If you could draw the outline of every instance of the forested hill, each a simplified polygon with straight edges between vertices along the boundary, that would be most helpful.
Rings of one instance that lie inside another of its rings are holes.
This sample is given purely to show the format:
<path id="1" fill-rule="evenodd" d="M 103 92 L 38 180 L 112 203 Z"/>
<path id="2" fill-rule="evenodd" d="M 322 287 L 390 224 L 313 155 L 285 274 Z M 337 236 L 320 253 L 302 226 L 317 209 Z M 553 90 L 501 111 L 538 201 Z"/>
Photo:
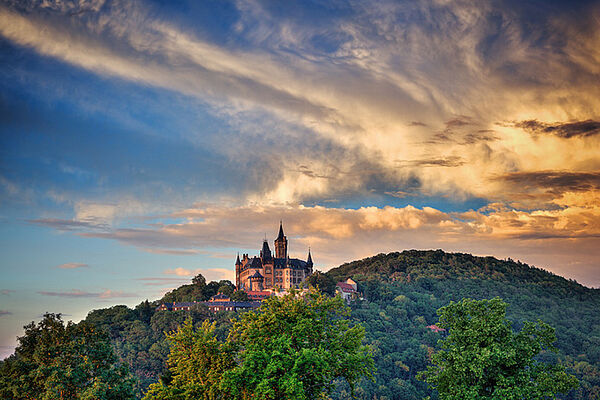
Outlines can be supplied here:
<path id="1" fill-rule="evenodd" d="M 463 279 L 490 280 L 538 286 L 555 289 L 554 293 L 562 291 L 567 296 L 583 296 L 587 298 L 600 298 L 600 290 L 587 288 L 573 280 L 569 280 L 542 269 L 530 266 L 519 261 L 507 260 L 499 260 L 493 257 L 480 257 L 462 253 L 447 253 L 441 250 L 407 250 L 407 251 L 382 254 L 344 264 L 327 272 L 334 280 L 339 281 L 351 277 L 375 278 L 387 281 L 396 281 L 405 283 L 426 278 L 438 280 L 449 279 Z"/>
<path id="2" fill-rule="evenodd" d="M 351 318 L 366 328 L 366 342 L 372 350 L 376 366 L 374 381 L 361 380 L 356 389 L 357 399 L 420 400 L 426 397 L 437 398 L 415 375 L 426 368 L 441 336 L 426 327 L 438 321 L 436 309 L 466 297 L 477 299 L 500 297 L 508 303 L 507 314 L 515 329 L 520 329 L 524 321 L 542 320 L 556 328 L 558 353 L 545 353 L 541 356 L 548 360 L 560 360 L 579 378 L 581 386 L 562 399 L 600 399 L 600 290 L 587 288 L 577 283 L 518 262 L 498 260 L 491 257 L 476 257 L 466 254 L 452 254 L 441 251 L 411 251 L 383 254 L 346 264 L 322 274 L 314 274 L 309 280 L 331 294 L 336 283 L 350 277 L 358 282 L 358 288 L 365 298 L 351 304 Z M 189 311 L 155 311 L 160 301 L 140 303 L 134 310 L 122 305 L 91 311 L 86 320 L 99 328 L 108 330 L 118 357 L 127 364 L 138 380 L 138 395 L 164 374 L 168 348 L 163 332 L 173 330 L 190 316 L 197 325 L 207 318 L 216 321 L 216 334 L 221 338 L 226 337 L 233 318 L 238 315 L 233 312 L 212 313 L 202 304 Z M 185 285 L 167 294 L 162 301 L 182 301 L 205 300 L 218 291 L 232 290 L 230 281 L 208 282 L 197 276 L 190 285 Z M 349 399 L 349 388 L 340 385 L 330 396 L 334 399 Z"/>
<path id="3" fill-rule="evenodd" d="M 436 310 L 452 301 L 457 301 L 466 297 L 477 299 L 500 297 L 509 304 L 507 314 L 515 329 L 520 329 L 524 321 L 542 320 L 556 329 L 558 354 L 548 353 L 543 355 L 549 359 L 560 358 L 582 382 L 580 388 L 561 398 L 576 399 L 600 399 L 600 290 L 589 288 L 539 268 L 532 267 L 517 261 L 473 256 L 468 254 L 410 250 L 378 255 L 342 265 L 325 273 L 331 283 L 351 278 L 356 281 L 365 299 L 352 304 L 352 317 L 366 327 L 367 340 L 374 350 L 377 371 L 375 383 L 364 381 L 359 389 L 363 398 L 368 398 L 367 393 L 375 394 L 380 398 L 417 399 L 427 393 L 424 385 L 415 378 L 417 371 L 425 368 L 429 355 L 436 349 L 438 336 L 425 327 L 437 321 Z"/>

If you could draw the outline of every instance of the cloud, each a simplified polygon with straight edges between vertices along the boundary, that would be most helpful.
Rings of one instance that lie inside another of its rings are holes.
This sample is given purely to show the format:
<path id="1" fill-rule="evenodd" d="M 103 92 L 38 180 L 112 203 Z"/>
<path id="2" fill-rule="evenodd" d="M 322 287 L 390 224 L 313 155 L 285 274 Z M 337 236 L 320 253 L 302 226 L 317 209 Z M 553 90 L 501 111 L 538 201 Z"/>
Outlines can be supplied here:
<path id="1" fill-rule="evenodd" d="M 533 134 L 552 134 L 563 138 L 584 137 L 590 137 L 600 134 L 600 121 L 588 119 L 583 121 L 568 122 L 558 123 L 560 122 L 551 123 L 547 123 L 536 120 L 527 120 L 515 123 L 514 126 L 515 126 Z"/>
<path id="2" fill-rule="evenodd" d="M 0 289 L 0 294 L 3 295 L 9 296 L 11 293 L 15 293 L 15 290 L 6 289 L 2 289 L 1 291 Z"/>
<path id="3" fill-rule="evenodd" d="M 183 277 L 191 277 L 196 275 L 201 274 L 208 280 L 219 280 L 223 279 L 234 280 L 235 278 L 235 273 L 233 269 L 227 268 L 200 268 L 192 270 L 179 267 L 178 268 L 165 270 L 164 273 L 168 275 L 175 275 Z"/>
<path id="4" fill-rule="evenodd" d="M 494 178 L 517 188 L 522 192 L 534 189 L 541 189 L 550 191 L 556 194 L 560 194 L 567 191 L 579 192 L 584 191 L 591 191 L 600 189 L 600 171 L 584 172 L 558 171 L 535 171 L 531 172 L 515 172 L 502 175 Z"/>
<path id="5" fill-rule="evenodd" d="M 232 132 L 210 138 L 212 148 L 243 167 L 251 182 L 240 196 L 259 203 L 289 203 L 365 195 L 377 186 L 380 192 L 407 191 L 406 182 L 417 181 L 424 192 L 461 197 L 493 197 L 499 188 L 482 184 L 488 176 L 520 170 L 530 155 L 520 126 L 490 131 L 497 120 L 527 121 L 558 120 L 566 115 L 582 122 L 541 127 L 563 135 L 590 135 L 590 124 L 596 124 L 599 93 L 596 71 L 590 61 L 598 57 L 595 30 L 583 23 L 573 26 L 567 16 L 544 15 L 533 25 L 546 40 L 542 43 L 533 34 L 527 5 L 514 10 L 501 3 L 484 1 L 476 6 L 468 3 L 426 1 L 396 3 L 348 4 L 335 24 L 323 24 L 294 18 L 257 3 L 237 2 L 238 22 L 224 28 L 228 37 L 242 36 L 244 47 L 230 45 L 236 40 L 210 41 L 200 27 L 168 22 L 166 18 L 157 18 L 152 5 L 121 4 L 117 7 L 78 4 L 43 6 L 10 4 L 0 8 L 0 34 L 7 40 L 100 76 L 163 89 L 201 100 L 211 113 L 227 121 Z M 75 221 L 109 228 L 122 211 L 110 204 L 88 201 L 75 207 Z M 563 161 L 573 148 L 545 143 L 539 152 L 559 149 L 556 158 L 547 158 L 545 169 L 572 168 L 575 161 Z M 464 163 L 449 171 L 446 164 L 418 164 L 396 169 L 395 160 L 439 160 L 460 155 Z M 597 9 L 580 10 L 583 21 L 594 21 Z M 318 48 L 319 38 L 333 39 L 330 51 Z M 63 221 L 65 230 L 79 228 L 73 224 Z M 198 135 L 185 131 L 190 140 Z"/>
<path id="6" fill-rule="evenodd" d="M 46 226 L 61 231 L 70 231 L 86 229 L 89 230 L 105 230 L 110 227 L 106 225 L 100 225 L 93 223 L 81 221 L 63 219 L 55 218 L 39 218 L 26 221 L 34 224 Z"/>
<path id="7" fill-rule="evenodd" d="M 443 158 L 435 158 L 415 160 L 397 160 L 398 163 L 402 165 L 407 165 L 423 167 L 433 166 L 442 167 L 456 167 L 466 164 L 463 158 L 459 156 L 450 156 Z"/>
<path id="8" fill-rule="evenodd" d="M 5 310 L 0 310 L 0 317 L 5 316 L 13 315 L 13 313 L 9 311 Z"/>
<path id="9" fill-rule="evenodd" d="M 70 269 L 85 268 L 89 268 L 89 266 L 88 264 L 80 263 L 67 263 L 59 265 L 58 264 L 57 268 L 64 269 Z"/>
<path id="10" fill-rule="evenodd" d="M 103 299 L 120 298 L 139 297 L 139 295 L 134 293 L 130 293 L 118 291 L 113 291 L 109 289 L 105 290 L 102 292 L 90 292 L 84 291 L 77 289 L 73 289 L 70 291 L 62 291 L 58 292 L 52 291 L 39 291 L 36 293 L 46 296 L 56 297 L 75 298 L 96 298 Z"/>

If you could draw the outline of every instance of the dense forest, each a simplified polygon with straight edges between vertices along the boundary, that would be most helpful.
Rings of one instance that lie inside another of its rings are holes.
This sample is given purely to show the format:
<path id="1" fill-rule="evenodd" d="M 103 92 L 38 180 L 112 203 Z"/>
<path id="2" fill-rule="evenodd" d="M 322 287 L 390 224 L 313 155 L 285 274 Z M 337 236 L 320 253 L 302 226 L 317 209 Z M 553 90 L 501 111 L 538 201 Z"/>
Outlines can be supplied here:
<path id="1" fill-rule="evenodd" d="M 600 399 L 600 312 L 600 290 L 587 288 L 575 282 L 519 262 L 438 251 L 411 251 L 383 254 L 346 264 L 325 273 L 317 273 L 308 280 L 326 292 L 333 293 L 335 283 L 351 277 L 357 282 L 362 298 L 351 303 L 351 319 L 365 327 L 365 344 L 371 349 L 375 364 L 373 378 L 359 381 L 354 394 L 361 399 L 422 399 L 427 396 L 438 398 L 416 375 L 426 369 L 438 347 L 438 341 L 443 335 L 426 327 L 438 321 L 437 309 L 464 298 L 482 299 L 501 298 L 508 304 L 507 315 L 514 329 L 520 330 L 526 321 L 542 320 L 556 329 L 558 353 L 544 352 L 538 357 L 543 361 L 560 362 L 580 380 L 580 386 L 559 399 Z M 152 302 L 145 301 L 133 309 L 121 306 L 91 311 L 83 323 L 107 332 L 118 359 L 127 365 L 137 380 L 136 393 L 140 398 L 151 383 L 169 378 L 166 363 L 170 350 L 164 334 L 178 328 L 190 315 L 195 326 L 200 326 L 206 320 L 214 322 L 216 337 L 224 341 L 238 313 L 230 312 L 212 313 L 200 303 L 191 311 L 155 311 L 156 306 L 165 301 L 181 301 L 206 300 L 218 292 L 232 293 L 233 287 L 228 281 L 206 283 L 202 277 L 196 277 L 193 282 L 166 294 L 163 299 Z M 350 388 L 341 381 L 331 395 L 333 399 L 350 398 Z"/>

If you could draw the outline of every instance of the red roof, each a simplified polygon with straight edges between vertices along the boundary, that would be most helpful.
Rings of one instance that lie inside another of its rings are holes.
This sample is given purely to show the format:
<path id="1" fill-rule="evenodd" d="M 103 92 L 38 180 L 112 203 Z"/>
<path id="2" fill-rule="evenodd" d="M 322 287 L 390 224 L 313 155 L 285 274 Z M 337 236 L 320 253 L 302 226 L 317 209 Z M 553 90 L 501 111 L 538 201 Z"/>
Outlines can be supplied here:
<path id="1" fill-rule="evenodd" d="M 337 287 L 339 287 L 343 292 L 352 293 L 356 292 L 356 291 L 353 286 L 345 282 L 339 282 L 338 284 L 337 282 Z"/>
<path id="2" fill-rule="evenodd" d="M 247 294 L 250 299 L 262 299 L 268 297 L 272 295 L 272 292 L 266 291 L 246 291 Z"/>
<path id="3" fill-rule="evenodd" d="M 446 330 L 437 326 L 438 325 L 430 325 L 426 327 L 432 331 L 439 332 L 445 332 Z"/>

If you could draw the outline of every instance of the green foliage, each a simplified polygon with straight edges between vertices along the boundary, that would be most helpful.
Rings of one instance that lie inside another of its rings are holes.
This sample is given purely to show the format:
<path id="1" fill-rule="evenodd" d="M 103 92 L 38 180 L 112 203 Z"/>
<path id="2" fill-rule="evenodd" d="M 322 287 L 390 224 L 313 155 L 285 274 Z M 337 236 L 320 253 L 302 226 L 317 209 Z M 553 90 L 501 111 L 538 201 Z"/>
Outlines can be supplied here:
<path id="1" fill-rule="evenodd" d="M 563 367 L 538 361 L 535 357 L 543 351 L 554 350 L 552 344 L 555 340 L 554 329 L 540 321 L 533 323 L 527 322 L 519 333 L 514 333 L 510 323 L 506 318 L 506 304 L 498 298 L 490 300 L 479 300 L 465 299 L 457 303 L 453 302 L 439 310 L 440 320 L 439 327 L 449 330 L 449 336 L 440 341 L 441 350 L 432 356 L 432 365 L 421 376 L 438 391 L 442 400 L 513 399 L 523 399 L 538 400 L 554 398 L 557 393 L 566 392 L 577 386 L 577 380 L 565 372 Z"/>
<path id="2" fill-rule="evenodd" d="M 312 286 L 320 289 L 324 293 L 328 294 L 331 296 L 335 295 L 336 284 L 337 282 L 329 275 L 323 273 L 319 271 L 315 271 L 314 273 L 307 277 L 304 283 L 305 286 Z"/>
<path id="3" fill-rule="evenodd" d="M 547 350 L 536 358 L 551 363 L 559 362 L 581 382 L 578 387 L 565 394 L 558 394 L 556 398 L 566 400 L 594 400 L 600 398 L 600 312 L 600 290 L 587 288 L 572 281 L 553 275 L 546 271 L 510 260 L 498 260 L 491 257 L 476 257 L 466 254 L 452 254 L 439 251 L 411 251 L 383 254 L 346 264 L 327 272 L 337 283 L 350 277 L 356 281 L 366 300 L 352 303 L 352 320 L 365 326 L 365 343 L 372 349 L 376 368 L 375 381 L 362 380 L 357 383 L 355 394 L 360 400 L 384 399 L 421 400 L 428 396 L 436 400 L 437 394 L 416 378 L 417 373 L 425 369 L 438 346 L 437 342 L 441 335 L 425 327 L 438 321 L 436 310 L 452 301 L 459 301 L 466 297 L 481 299 L 500 297 L 508 303 L 507 318 L 513 322 L 513 328 L 520 330 L 529 321 L 540 319 L 555 328 L 557 354 Z M 334 400 L 350 398 L 349 390 L 340 384 L 331 396 Z"/>
<path id="4" fill-rule="evenodd" d="M 258 312 L 246 312 L 234 325 L 228 339 L 239 351 L 239 365 L 225 373 L 223 385 L 236 399 L 311 399 L 326 398 L 333 388 L 335 379 L 342 378 L 352 386 L 360 376 L 370 374 L 373 362 L 368 350 L 361 342 L 364 336 L 364 328 L 359 325 L 350 326 L 348 319 L 349 310 L 339 297 L 331 298 L 313 289 L 303 295 L 293 292 L 282 297 L 273 297 L 266 300 Z"/>
<path id="5" fill-rule="evenodd" d="M 129 375 L 126 367 L 118 366 L 109 340 L 106 334 L 87 323 L 74 324 L 70 322 L 65 325 L 59 314 L 45 314 L 43 320 L 37 324 L 33 323 L 25 326 L 25 335 L 17 339 L 19 343 L 14 355 L 3 361 L 0 367 L 0 398 L 5 399 L 76 399 L 89 400 L 96 399 L 117 400 L 134 398 L 133 389 L 133 381 Z"/>
<path id="6" fill-rule="evenodd" d="M 264 302 L 259 311 L 245 313 L 234 324 L 226 341 L 219 341 L 215 336 L 215 324 L 204 321 L 196 330 L 190 318 L 177 330 L 167 335 L 171 350 L 169 357 L 169 373 L 158 383 L 151 385 L 144 400 L 173 399 L 178 400 L 207 399 L 312 399 L 325 398 L 334 386 L 335 379 L 342 378 L 352 386 L 359 377 L 370 372 L 372 360 L 367 348 L 360 344 L 365 332 L 361 326 L 350 326 L 347 319 L 349 310 L 339 298 L 331 298 L 313 290 L 303 295 L 292 293 L 283 297 L 273 297 Z"/>
<path id="7" fill-rule="evenodd" d="M 214 336 L 215 324 L 206 320 L 196 330 L 190 317 L 177 330 L 166 335 L 170 345 L 170 352 L 168 362 L 170 369 L 169 379 L 164 379 L 157 383 L 150 385 L 150 389 L 144 398 L 146 400 L 209 400 L 223 398 L 223 393 L 220 387 L 221 379 L 224 372 L 235 365 L 231 348 L 228 344 L 219 342 Z"/>
<path id="8" fill-rule="evenodd" d="M 230 299 L 233 301 L 237 301 L 244 302 L 249 301 L 249 298 L 246 292 L 239 290 L 240 291 L 235 291 L 231 294 Z"/>
<path id="9" fill-rule="evenodd" d="M 516 330 L 521 330 L 526 321 L 542 320 L 556 329 L 558 353 L 544 351 L 535 358 L 548 363 L 560 362 L 581 381 L 579 387 L 556 397 L 565 400 L 591 400 L 600 398 L 600 312 L 600 290 L 586 288 L 576 283 L 515 261 L 435 251 L 411 251 L 383 254 L 343 265 L 324 274 L 333 283 L 352 277 L 367 300 L 352 303 L 351 321 L 365 327 L 365 343 L 371 350 L 376 369 L 372 380 L 360 378 L 355 385 L 354 397 L 363 400 L 384 399 L 421 400 L 428 396 L 435 400 L 438 394 L 416 378 L 418 372 L 424 370 L 438 347 L 439 334 L 425 327 L 438 321 L 436 310 L 452 301 L 459 301 L 464 298 L 487 299 L 498 296 L 508 303 L 507 316 Z M 205 284 L 206 291 L 191 285 L 185 285 L 169 293 L 163 300 L 141 304 L 133 310 L 123 305 L 92 311 L 85 320 L 96 328 L 108 331 L 119 362 L 127 364 L 137 379 L 136 394 L 141 397 L 150 384 L 162 380 L 168 383 L 172 376 L 166 365 L 170 349 L 164 333 L 175 330 L 190 316 L 196 328 L 206 319 L 215 322 L 214 336 L 222 342 L 226 339 L 232 325 L 231 318 L 240 314 L 232 312 L 211 313 L 200 304 L 191 311 L 154 311 L 162 301 L 190 301 L 207 299 L 222 286 L 223 281 Z M 341 379 L 329 395 L 333 400 L 351 399 L 351 387 Z"/>

